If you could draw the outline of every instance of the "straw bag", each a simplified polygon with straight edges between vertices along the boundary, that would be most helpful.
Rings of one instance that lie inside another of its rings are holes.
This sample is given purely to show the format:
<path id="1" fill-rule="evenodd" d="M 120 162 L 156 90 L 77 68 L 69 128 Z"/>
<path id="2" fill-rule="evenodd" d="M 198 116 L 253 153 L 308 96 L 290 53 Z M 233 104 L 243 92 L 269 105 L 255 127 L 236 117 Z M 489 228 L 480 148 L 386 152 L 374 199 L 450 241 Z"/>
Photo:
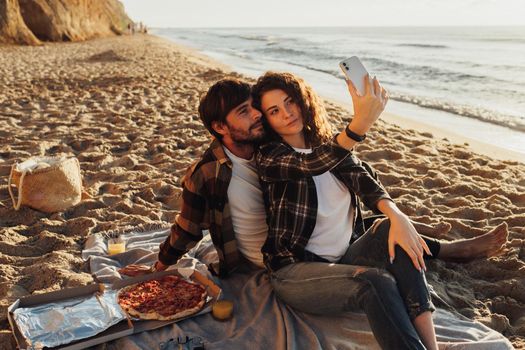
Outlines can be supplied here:
<path id="1" fill-rule="evenodd" d="M 52 212 L 62 211 L 80 202 L 82 193 L 82 182 L 78 158 L 52 157 L 33 157 L 21 163 L 13 165 L 10 172 L 8 188 L 15 210 L 19 210 L 21 205 L 25 205 L 40 211 L 51 213 Z M 18 194 L 18 198 L 15 197 L 12 186 L 17 188 Z"/>

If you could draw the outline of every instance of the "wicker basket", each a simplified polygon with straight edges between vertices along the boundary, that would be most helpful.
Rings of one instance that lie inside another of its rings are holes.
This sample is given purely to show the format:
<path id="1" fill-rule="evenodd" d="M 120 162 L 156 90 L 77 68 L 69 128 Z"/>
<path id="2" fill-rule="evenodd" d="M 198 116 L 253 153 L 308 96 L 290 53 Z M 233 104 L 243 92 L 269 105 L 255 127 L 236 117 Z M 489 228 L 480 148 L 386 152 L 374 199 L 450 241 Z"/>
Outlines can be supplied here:
<path id="1" fill-rule="evenodd" d="M 82 182 L 79 162 L 77 158 L 45 157 L 33 157 L 20 164 L 17 163 L 12 166 L 10 175 L 8 189 L 16 211 L 23 205 L 30 207 L 37 210 L 50 213 L 62 211 L 80 202 L 82 194 Z M 15 187 L 17 190 L 17 198 L 13 192 Z"/>

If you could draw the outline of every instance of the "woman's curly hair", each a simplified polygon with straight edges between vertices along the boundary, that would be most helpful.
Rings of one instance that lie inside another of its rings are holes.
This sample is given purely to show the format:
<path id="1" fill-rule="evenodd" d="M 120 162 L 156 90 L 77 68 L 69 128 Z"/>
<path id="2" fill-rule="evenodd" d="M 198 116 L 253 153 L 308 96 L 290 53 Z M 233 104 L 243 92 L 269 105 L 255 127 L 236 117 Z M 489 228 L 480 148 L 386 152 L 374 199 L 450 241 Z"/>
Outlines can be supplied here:
<path id="1" fill-rule="evenodd" d="M 301 78 L 291 73 L 272 72 L 270 71 L 259 77 L 256 83 L 252 88 L 253 102 L 254 107 L 262 111 L 261 106 L 261 98 L 264 93 L 273 90 L 281 90 L 291 97 L 293 101 L 299 105 L 302 114 L 304 127 L 303 130 L 307 146 L 314 147 L 329 140 L 333 135 L 332 127 L 327 118 L 327 114 L 322 101 L 309 85 Z M 277 140 L 281 140 L 281 138 L 269 125 L 263 111 L 263 124 L 266 130 L 266 137 L 268 141 Z"/>

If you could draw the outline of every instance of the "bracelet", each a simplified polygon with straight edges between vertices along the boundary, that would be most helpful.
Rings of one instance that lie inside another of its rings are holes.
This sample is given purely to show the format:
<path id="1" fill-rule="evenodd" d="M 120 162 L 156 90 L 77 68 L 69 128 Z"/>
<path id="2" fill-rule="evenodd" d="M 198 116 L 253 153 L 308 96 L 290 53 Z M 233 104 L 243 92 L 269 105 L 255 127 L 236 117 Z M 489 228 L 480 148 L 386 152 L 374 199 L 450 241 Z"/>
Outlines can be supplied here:
<path id="1" fill-rule="evenodd" d="M 348 126 L 345 128 L 345 132 L 348 137 L 355 141 L 360 142 L 364 141 L 366 138 L 366 132 L 365 134 L 361 136 L 357 134 L 350 130 Z"/>

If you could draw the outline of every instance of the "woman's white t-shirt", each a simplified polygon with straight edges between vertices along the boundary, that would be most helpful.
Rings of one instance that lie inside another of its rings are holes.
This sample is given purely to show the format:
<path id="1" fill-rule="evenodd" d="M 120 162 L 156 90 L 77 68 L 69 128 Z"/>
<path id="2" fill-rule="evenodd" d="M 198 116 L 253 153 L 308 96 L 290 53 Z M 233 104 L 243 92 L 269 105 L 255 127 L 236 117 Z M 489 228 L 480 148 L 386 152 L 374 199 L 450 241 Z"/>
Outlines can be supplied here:
<path id="1" fill-rule="evenodd" d="M 354 211 L 351 202 L 351 196 L 347 187 L 329 171 L 317 176 L 313 176 L 317 194 L 318 202 L 318 206 L 316 224 L 311 236 L 306 247 L 307 250 L 332 262 L 337 262 L 342 257 L 349 247 L 353 226 L 353 215 Z M 307 153 L 311 153 L 312 149 L 293 148 L 298 152 Z"/>

